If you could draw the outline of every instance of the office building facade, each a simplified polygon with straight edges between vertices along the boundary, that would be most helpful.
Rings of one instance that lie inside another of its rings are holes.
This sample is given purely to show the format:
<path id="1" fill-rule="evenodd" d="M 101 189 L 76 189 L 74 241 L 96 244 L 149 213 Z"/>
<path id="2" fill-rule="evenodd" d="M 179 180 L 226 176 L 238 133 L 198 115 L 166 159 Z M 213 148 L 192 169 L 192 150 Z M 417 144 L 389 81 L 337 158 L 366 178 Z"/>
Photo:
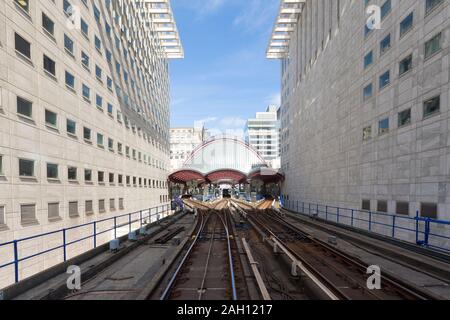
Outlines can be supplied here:
<path id="1" fill-rule="evenodd" d="M 90 222 L 167 203 L 168 199 L 167 180 L 169 168 L 169 86 L 168 59 L 183 57 L 168 0 L 125 1 L 95 0 L 61 0 L 45 1 L 9 0 L 0 2 L 0 243 Z M 61 261 L 61 252 L 58 250 L 20 264 L 20 274 L 23 278 Z M 20 255 L 47 247 L 45 241 L 57 244 L 59 239 L 39 239 L 23 244 Z M 92 247 L 82 243 L 71 246 L 71 257 Z M 0 283 L 10 283 L 11 270 L 1 269 Z M 10 258 L 6 248 L 0 248 L 0 264 Z M 98 237 L 98 243 L 109 240 L 111 232 Z M 176 40 L 166 44 L 163 36 Z"/>
<path id="2" fill-rule="evenodd" d="M 282 59 L 281 151 L 282 166 L 286 179 L 282 193 L 289 199 L 383 212 L 413 217 L 417 211 L 424 217 L 450 220 L 450 173 L 449 130 L 450 68 L 450 2 L 442 0 L 399 0 L 333 1 L 299 1 L 281 1 L 280 11 L 267 54 L 268 58 Z M 372 22 L 380 21 L 379 29 Z"/>
<path id="3" fill-rule="evenodd" d="M 182 168 L 184 163 L 188 158 L 194 149 L 203 143 L 207 138 L 207 132 L 204 127 L 181 127 L 177 128 L 170 128 L 170 169 L 172 172 Z"/>
<path id="4" fill-rule="evenodd" d="M 249 144 L 256 149 L 263 158 L 273 169 L 280 169 L 280 122 L 278 118 L 278 107 L 273 105 L 267 107 L 266 112 L 260 112 L 256 113 L 256 117 L 253 119 L 248 119 L 246 130 L 246 139 Z"/>

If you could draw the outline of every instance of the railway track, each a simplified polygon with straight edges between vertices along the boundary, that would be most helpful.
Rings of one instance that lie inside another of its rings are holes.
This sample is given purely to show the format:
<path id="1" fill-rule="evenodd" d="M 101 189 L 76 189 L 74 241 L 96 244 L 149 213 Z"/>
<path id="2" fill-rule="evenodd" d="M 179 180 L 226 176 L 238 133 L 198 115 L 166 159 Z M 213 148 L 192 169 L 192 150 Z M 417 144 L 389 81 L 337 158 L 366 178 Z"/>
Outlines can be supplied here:
<path id="1" fill-rule="evenodd" d="M 241 268 L 236 258 L 235 246 L 230 224 L 230 218 L 227 210 L 211 210 L 200 210 L 197 225 L 192 240 L 182 258 L 176 267 L 159 299 L 162 300 L 234 300 L 241 299 L 245 295 L 240 284 L 240 290 L 238 290 L 236 283 L 241 281 L 240 276 L 236 276 L 236 270 L 240 271 Z"/>
<path id="2" fill-rule="evenodd" d="M 196 208 L 204 210 L 208 210 L 212 208 L 208 205 L 200 201 L 193 199 L 183 199 L 183 202 L 188 206 L 192 208 Z"/>
<path id="3" fill-rule="evenodd" d="M 383 272 L 381 279 L 382 286 L 380 290 L 368 290 L 367 285 L 367 265 L 356 259 L 340 251 L 326 243 L 312 237 L 278 216 L 274 212 L 258 213 L 254 211 L 248 215 L 249 221 L 264 233 L 266 237 L 284 247 L 288 254 L 298 261 L 306 270 L 319 283 L 319 287 L 328 292 L 328 296 L 333 299 L 340 300 L 421 300 L 438 299 L 435 295 L 424 290 L 410 285 Z"/>

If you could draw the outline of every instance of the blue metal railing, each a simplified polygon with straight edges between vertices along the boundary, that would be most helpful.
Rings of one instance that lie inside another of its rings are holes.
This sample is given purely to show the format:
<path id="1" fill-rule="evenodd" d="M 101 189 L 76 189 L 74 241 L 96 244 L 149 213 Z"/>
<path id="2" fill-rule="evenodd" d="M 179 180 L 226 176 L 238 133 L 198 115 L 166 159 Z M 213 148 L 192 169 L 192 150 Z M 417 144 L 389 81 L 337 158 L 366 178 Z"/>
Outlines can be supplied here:
<path id="1" fill-rule="evenodd" d="M 0 260 L 0 270 L 9 266 L 14 266 L 14 283 L 19 282 L 19 264 L 38 256 L 61 249 L 64 263 L 68 260 L 69 247 L 73 245 L 92 238 L 93 249 L 98 247 L 98 236 L 110 232 L 114 231 L 114 238 L 117 238 L 117 229 L 128 226 L 129 232 L 132 232 L 132 225 L 139 222 L 139 228 L 134 230 L 138 230 L 144 226 L 160 220 L 161 215 L 167 214 L 170 210 L 170 205 L 164 205 L 155 207 L 99 220 L 58 230 L 31 236 L 3 243 L 0 243 L 0 249 L 11 245 L 13 260 L 3 263 Z M 34 252 L 22 257 L 20 254 L 20 244 L 32 240 L 41 239 L 45 240 L 45 237 L 51 236 L 57 234 L 61 234 L 61 244 L 42 251 Z M 92 227 L 92 231 L 88 235 L 78 238 L 70 240 L 69 231 L 84 229 Z M 112 226 L 102 230 L 101 226 L 107 222 L 112 222 Z M 126 222 L 120 222 L 122 218 L 126 218 Z M 88 249 L 82 251 L 85 253 Z"/>
<path id="2" fill-rule="evenodd" d="M 315 203 L 310 203 L 297 200 L 291 200 L 281 199 L 281 206 L 296 213 L 311 216 L 315 216 L 324 220 L 365 230 L 386 236 L 396 239 L 414 242 L 418 245 L 429 248 L 442 250 L 450 252 L 450 221 L 421 217 L 418 210 L 414 217 L 403 215 L 394 214 L 345 208 Z"/>

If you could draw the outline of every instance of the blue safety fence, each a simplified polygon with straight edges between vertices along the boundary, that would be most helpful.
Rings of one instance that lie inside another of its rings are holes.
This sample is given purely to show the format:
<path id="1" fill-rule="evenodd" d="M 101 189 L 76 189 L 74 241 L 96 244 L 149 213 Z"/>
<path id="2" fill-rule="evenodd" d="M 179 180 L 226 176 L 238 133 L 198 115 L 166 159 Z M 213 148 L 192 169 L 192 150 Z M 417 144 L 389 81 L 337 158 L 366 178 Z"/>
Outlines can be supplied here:
<path id="1" fill-rule="evenodd" d="M 14 275 L 14 281 L 16 284 L 20 280 L 20 265 L 44 254 L 55 253 L 61 262 L 65 262 L 71 258 L 105 243 L 114 238 L 120 237 L 121 232 L 123 236 L 129 232 L 138 230 L 142 227 L 158 221 L 169 213 L 171 209 L 169 205 L 163 205 L 134 212 L 94 221 L 87 223 L 49 232 L 14 240 L 0 244 L 0 259 L 9 259 L 9 261 L 4 261 L 0 260 L 0 271 L 10 268 Z M 112 234 L 108 237 L 103 237 L 103 242 L 99 237 L 109 232 Z M 81 245 L 78 250 L 75 250 L 76 245 Z M 46 247 L 38 251 L 36 247 Z M 47 268 L 53 266 L 45 264 Z M 33 275 L 28 272 L 27 276 Z M 90 242 L 90 246 L 85 243 Z M 79 254 L 73 254 L 77 251 Z"/>
<path id="2" fill-rule="evenodd" d="M 420 246 L 450 252 L 450 221 L 421 217 L 418 210 L 414 217 L 403 215 L 394 214 L 345 208 L 314 203 L 303 202 L 296 200 L 287 200 L 281 197 L 280 202 L 282 207 L 296 213 L 319 218 L 328 221 L 369 231 L 396 239 L 415 243 Z"/>

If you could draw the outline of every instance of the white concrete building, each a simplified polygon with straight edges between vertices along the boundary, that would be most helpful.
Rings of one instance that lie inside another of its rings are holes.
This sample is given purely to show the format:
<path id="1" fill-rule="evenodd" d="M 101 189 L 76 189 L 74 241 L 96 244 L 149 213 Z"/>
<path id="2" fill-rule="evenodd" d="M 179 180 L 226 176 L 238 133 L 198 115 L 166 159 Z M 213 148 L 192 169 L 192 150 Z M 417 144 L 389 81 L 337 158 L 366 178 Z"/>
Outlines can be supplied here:
<path id="1" fill-rule="evenodd" d="M 170 170 L 174 171 L 183 167 L 183 164 L 189 156 L 193 150 L 207 139 L 207 132 L 204 127 L 181 127 L 177 128 L 170 128 Z"/>
<path id="2" fill-rule="evenodd" d="M 273 105 L 267 107 L 266 112 L 260 112 L 256 113 L 256 118 L 247 120 L 246 137 L 247 142 L 259 152 L 263 158 L 273 169 L 280 169 L 280 122 L 278 118 L 278 107 Z"/>
<path id="3" fill-rule="evenodd" d="M 282 192 L 290 199 L 398 214 L 413 217 L 418 209 L 422 216 L 450 220 L 450 132 L 449 128 L 450 74 L 450 2 L 445 0 L 369 0 L 365 1 L 335 0 L 315 1 L 283 0 L 267 54 L 268 58 L 282 59 L 282 155 L 282 166 L 286 179 Z M 376 5 L 380 8 L 381 28 L 372 30 L 365 25 L 369 17 L 366 11 L 368 5 Z"/>
<path id="4" fill-rule="evenodd" d="M 181 58 L 182 52 L 168 0 L 125 1 L 81 0 L 41 1 L 19 0 L 0 1 L 0 243 L 87 223 L 168 203 L 167 177 L 169 169 L 169 85 L 168 58 Z M 20 263 L 20 279 L 31 275 L 62 260 L 61 250 L 57 250 Z M 61 244 L 61 234 L 56 234 L 20 244 L 19 257 Z M 92 239 L 71 246 L 67 251 L 70 257 L 92 248 Z M 11 259 L 11 246 L 0 247 L 0 266 Z M 0 285 L 11 283 L 11 267 L 0 269 Z M 93 232 L 81 228 L 70 234 L 71 240 Z M 99 244 L 112 238 L 110 231 L 97 238 Z M 166 38 L 176 39 L 174 43 L 166 44 Z M 99 231 L 109 226 L 101 225 Z"/>

